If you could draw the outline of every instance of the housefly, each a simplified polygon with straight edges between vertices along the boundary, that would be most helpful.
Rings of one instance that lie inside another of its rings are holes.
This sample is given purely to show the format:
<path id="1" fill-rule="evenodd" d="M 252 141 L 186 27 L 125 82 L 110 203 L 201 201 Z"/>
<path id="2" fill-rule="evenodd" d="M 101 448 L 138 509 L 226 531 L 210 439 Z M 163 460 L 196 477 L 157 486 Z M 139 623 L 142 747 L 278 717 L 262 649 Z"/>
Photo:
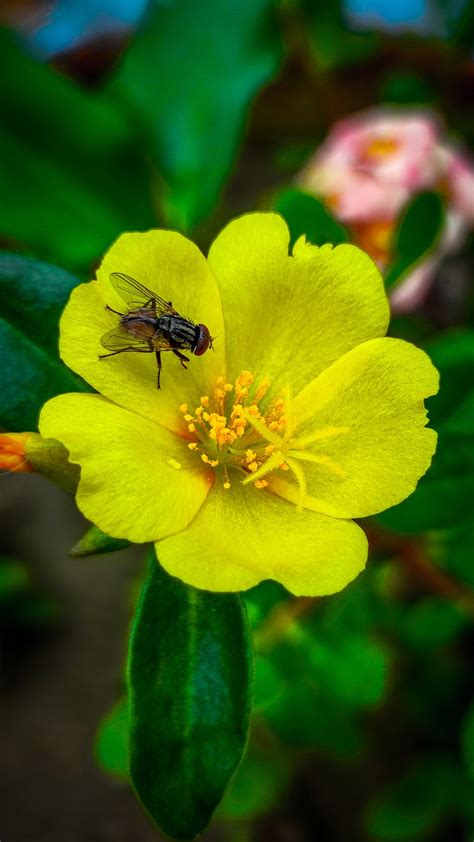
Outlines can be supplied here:
<path id="1" fill-rule="evenodd" d="M 107 306 L 105 308 L 121 317 L 118 325 L 101 337 L 101 343 L 110 353 L 100 355 L 100 359 L 125 352 L 155 353 L 158 367 L 157 386 L 160 390 L 161 360 L 161 352 L 172 351 L 179 359 L 184 369 L 189 359 L 182 351 L 187 350 L 197 356 L 204 354 L 212 345 L 213 339 L 206 325 L 194 323 L 177 312 L 172 305 L 134 279 L 124 274 L 116 272 L 110 275 L 110 283 L 128 307 L 123 314 Z"/>

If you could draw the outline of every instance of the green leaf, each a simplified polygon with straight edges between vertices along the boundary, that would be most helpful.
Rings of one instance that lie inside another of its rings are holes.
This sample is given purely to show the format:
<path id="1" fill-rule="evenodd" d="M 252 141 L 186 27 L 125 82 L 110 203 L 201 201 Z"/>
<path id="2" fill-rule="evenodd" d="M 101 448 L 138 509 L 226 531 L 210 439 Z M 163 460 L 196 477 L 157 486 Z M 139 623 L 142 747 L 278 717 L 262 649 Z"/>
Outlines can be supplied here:
<path id="1" fill-rule="evenodd" d="M 170 576 L 156 562 L 153 557 L 150 576 L 144 587 L 132 629 L 129 666 L 130 732 L 130 767 L 133 784 L 142 802 L 159 826 L 172 837 L 191 839 L 206 827 L 226 788 L 241 758 L 247 737 L 250 703 L 250 689 L 253 669 L 251 647 L 244 610 L 238 595 L 211 593 L 193 588 Z"/>
<path id="2" fill-rule="evenodd" d="M 316 65 L 320 70 L 327 71 L 336 70 L 369 59 L 377 49 L 379 40 L 378 34 L 374 32 L 358 32 L 350 31 L 345 21 L 343 3 L 339 0 L 334 0 L 328 3 L 315 2 L 314 0 L 303 0 L 303 4 L 305 29 L 309 34 Z"/>
<path id="3" fill-rule="evenodd" d="M 69 555 L 74 558 L 85 557 L 98 554 L 107 553 L 111 553 L 125 548 L 131 545 L 131 542 L 125 539 L 119 539 L 113 538 L 105 533 L 96 526 L 92 524 L 82 537 L 69 552 Z"/>
<path id="4" fill-rule="evenodd" d="M 399 619 L 398 632 L 409 645 L 422 653 L 446 644 L 453 640 L 463 631 L 469 623 L 469 619 L 461 608 L 445 599 L 439 598 L 429 598 L 423 600 L 410 609 L 405 608 Z"/>
<path id="5" fill-rule="evenodd" d="M 371 809 L 368 823 L 370 831 L 378 842 L 385 840 L 406 840 L 410 842 L 434 828 L 455 799 L 460 776 L 448 757 L 435 755 L 426 758 L 414 767 L 382 795 Z"/>
<path id="6" fill-rule="evenodd" d="M 263 709 L 273 702 L 281 695 L 284 690 L 283 680 L 279 672 L 273 663 L 267 658 L 261 655 L 257 655 L 255 659 L 255 678 L 253 708 L 255 710 Z"/>
<path id="7" fill-rule="evenodd" d="M 380 98 L 381 102 L 386 103 L 390 102 L 404 105 L 423 104 L 433 104 L 436 100 L 436 93 L 423 76 L 414 73 L 400 72 L 392 73 L 383 81 L 380 92 Z"/>
<path id="8" fill-rule="evenodd" d="M 129 716 L 127 700 L 123 699 L 113 707 L 100 724 L 97 736 L 95 752 L 98 763 L 106 772 L 122 777 L 128 777 L 129 757 Z"/>
<path id="9" fill-rule="evenodd" d="M 285 218 L 290 229 L 292 246 L 301 235 L 306 235 L 307 240 L 312 244 L 319 245 L 326 243 L 336 244 L 349 241 L 349 237 L 345 228 L 332 217 L 321 201 L 309 194 L 292 188 L 283 190 L 277 197 L 274 204 L 274 209 Z"/>
<path id="10" fill-rule="evenodd" d="M 471 519 L 464 524 L 454 529 L 448 530 L 433 537 L 430 543 L 430 551 L 432 556 L 438 564 L 456 578 L 474 588 L 474 566 L 473 562 L 474 554 L 474 524 Z"/>
<path id="11" fill-rule="evenodd" d="M 2 72 L 0 76 L 0 99 L 2 103 L 2 131 L 0 135 L 0 234 L 28 247 L 41 257 L 77 270 L 87 270 L 121 231 L 149 227 L 153 221 L 149 184 L 145 162 L 139 152 L 134 121 L 129 119 L 101 94 L 84 92 L 70 80 L 26 54 L 19 41 L 11 32 L 0 29 L 0 50 L 2 57 Z"/>
<path id="12" fill-rule="evenodd" d="M 254 738 L 251 742 L 218 810 L 217 816 L 222 819 L 231 820 L 250 820 L 268 812 L 276 806 L 281 797 L 289 778 L 289 769 L 282 752 L 272 743 L 269 750 L 264 751 Z"/>
<path id="13" fill-rule="evenodd" d="M 385 274 L 385 285 L 387 289 L 391 289 L 401 281 L 437 244 L 445 223 L 445 217 L 443 203 L 440 195 L 434 192 L 426 192 L 416 196 L 404 211 L 395 235 L 393 263 Z"/>
<path id="14" fill-rule="evenodd" d="M 272 729 L 282 741 L 291 746 L 306 748 L 315 748 L 328 751 L 339 757 L 354 756 L 361 749 L 361 734 L 358 724 L 345 705 L 335 700 L 331 693 L 326 691 L 323 685 L 303 673 L 286 676 L 287 680 L 283 693 L 262 712 Z"/>
<path id="15" fill-rule="evenodd" d="M 474 779 L 474 700 L 470 706 L 462 727 L 461 737 L 462 741 L 462 750 L 467 771 L 470 778 Z"/>
<path id="16" fill-rule="evenodd" d="M 0 319 L 0 354 L 2 361 L 0 372 L 0 388 L 2 396 L 0 416 L 0 425 L 11 431 L 35 430 L 40 408 L 45 401 L 59 393 L 82 390 L 86 386 L 58 359 L 58 326 L 59 318 L 71 291 L 78 283 L 77 279 L 63 270 L 49 264 L 16 255 L 1 253 L 0 258 L 0 303 L 2 315 Z"/>
<path id="17" fill-rule="evenodd" d="M 0 555 L 0 604 L 15 597 L 19 593 L 27 589 L 29 585 L 29 579 L 27 571 L 25 567 L 17 561 Z"/>
<path id="18" fill-rule="evenodd" d="M 215 204 L 234 159 L 251 103 L 257 92 L 276 74 L 282 55 L 280 39 L 274 19 L 274 3 L 270 0 L 246 0 L 227 2 L 220 0 L 202 0 L 198 4 L 187 0 L 175 0 L 171 3 L 153 4 L 141 30 L 136 37 L 111 85 L 112 94 L 127 100 L 135 109 L 147 128 L 151 154 L 168 188 L 164 201 L 167 223 L 186 231 L 208 214 Z"/>
<path id="19" fill-rule="evenodd" d="M 472 375 L 474 360 L 474 332 L 443 335 L 425 349 L 440 372 L 440 392 L 427 402 L 431 424 L 438 432 L 438 444 L 430 469 L 420 481 L 414 494 L 397 506 L 378 516 L 383 525 L 403 533 L 411 533 L 431 529 L 444 529 L 462 524 L 471 518 L 474 492 L 474 383 Z"/>

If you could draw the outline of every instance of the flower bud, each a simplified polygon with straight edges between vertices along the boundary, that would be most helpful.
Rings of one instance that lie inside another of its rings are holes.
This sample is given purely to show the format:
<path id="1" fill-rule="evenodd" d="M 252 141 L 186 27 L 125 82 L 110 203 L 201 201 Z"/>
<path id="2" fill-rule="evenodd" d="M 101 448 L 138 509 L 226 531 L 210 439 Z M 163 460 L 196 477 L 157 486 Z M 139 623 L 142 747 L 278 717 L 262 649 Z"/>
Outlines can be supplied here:
<path id="1" fill-rule="evenodd" d="M 0 434 L 0 470 L 4 470 L 14 472 L 30 472 L 35 471 L 33 467 L 28 461 L 25 454 L 25 448 L 27 440 L 35 433 L 22 432 L 24 433 L 8 433 Z"/>
<path id="2" fill-rule="evenodd" d="M 35 432 L 9 433 L 0 434 L 0 470 L 15 472 L 38 472 L 68 492 L 75 493 L 79 479 L 80 467 L 69 462 L 67 449 L 59 442 L 54 439 L 46 438 Z"/>

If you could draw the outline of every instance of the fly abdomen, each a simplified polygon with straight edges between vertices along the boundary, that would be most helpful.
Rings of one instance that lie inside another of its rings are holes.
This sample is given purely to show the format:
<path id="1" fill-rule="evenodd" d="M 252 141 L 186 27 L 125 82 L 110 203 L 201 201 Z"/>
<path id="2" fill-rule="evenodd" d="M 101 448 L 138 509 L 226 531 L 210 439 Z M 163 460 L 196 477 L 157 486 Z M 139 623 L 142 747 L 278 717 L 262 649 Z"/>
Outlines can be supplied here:
<path id="1" fill-rule="evenodd" d="M 144 317 L 140 315 L 127 314 L 121 317 L 121 325 L 128 333 L 137 338 L 147 340 L 151 340 L 155 333 L 158 325 L 158 321 L 156 318 L 148 316 Z"/>

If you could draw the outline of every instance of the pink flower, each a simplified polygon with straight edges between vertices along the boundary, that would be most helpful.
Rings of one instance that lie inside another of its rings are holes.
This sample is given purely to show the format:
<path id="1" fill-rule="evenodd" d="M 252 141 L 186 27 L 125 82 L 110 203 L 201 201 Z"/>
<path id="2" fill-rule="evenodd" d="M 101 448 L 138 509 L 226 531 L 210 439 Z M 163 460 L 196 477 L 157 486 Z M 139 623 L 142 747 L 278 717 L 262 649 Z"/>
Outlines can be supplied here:
<path id="1" fill-rule="evenodd" d="M 463 153 L 444 141 L 439 122 L 432 113 L 410 110 L 376 109 L 344 119 L 333 127 L 327 139 L 299 175 L 298 182 L 302 188 L 323 198 L 337 218 L 348 227 L 357 243 L 372 256 L 383 271 L 392 259 L 393 236 L 400 213 L 414 195 L 424 190 L 438 190 L 445 195 L 447 202 L 446 227 L 440 238 L 436 252 L 416 267 L 413 271 L 392 294 L 392 307 L 399 311 L 413 309 L 421 304 L 429 290 L 440 258 L 461 245 L 469 227 L 474 226 L 474 170 Z"/>

